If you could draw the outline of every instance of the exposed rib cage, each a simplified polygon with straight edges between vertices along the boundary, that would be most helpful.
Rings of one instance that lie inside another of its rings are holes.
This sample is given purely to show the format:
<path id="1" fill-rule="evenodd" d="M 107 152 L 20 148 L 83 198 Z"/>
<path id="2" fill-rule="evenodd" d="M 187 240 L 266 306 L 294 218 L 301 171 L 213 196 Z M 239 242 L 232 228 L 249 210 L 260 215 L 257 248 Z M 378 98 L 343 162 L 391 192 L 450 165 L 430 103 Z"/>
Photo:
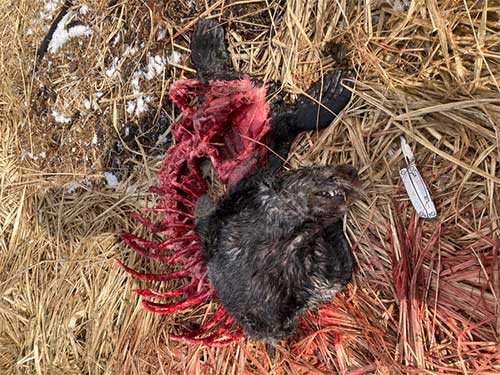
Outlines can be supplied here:
<path id="1" fill-rule="evenodd" d="M 151 241 L 126 233 L 120 236 L 137 254 L 165 263 L 166 272 L 156 274 L 140 272 L 129 267 L 120 261 L 116 261 L 125 271 L 140 279 L 159 281 L 191 279 L 178 288 L 164 292 L 156 292 L 149 289 L 133 290 L 137 294 L 147 298 L 170 299 L 178 297 L 175 301 L 155 302 L 145 298 L 141 303 L 147 311 L 163 314 L 170 314 L 210 300 L 216 295 L 207 277 L 207 268 L 201 253 L 201 245 L 194 231 L 194 210 L 197 199 L 207 191 L 207 185 L 199 170 L 199 160 L 205 156 L 210 159 L 221 181 L 231 186 L 266 159 L 265 138 L 269 130 L 269 107 L 265 100 L 265 87 L 255 87 L 248 78 L 232 81 L 210 81 L 205 84 L 197 80 L 183 80 L 173 83 L 169 94 L 172 101 L 182 109 L 183 114 L 181 120 L 172 126 L 172 133 L 176 142 L 169 150 L 158 175 L 159 185 L 150 189 L 160 197 L 159 205 L 149 210 L 163 215 L 160 222 L 154 222 L 138 214 L 134 214 L 135 218 L 149 229 L 151 233 L 163 237 L 161 241 Z M 231 318 L 221 305 L 209 320 L 198 329 L 171 338 L 192 343 L 201 343 L 211 346 L 226 345 L 244 336 L 242 329 L 234 324 Z"/>

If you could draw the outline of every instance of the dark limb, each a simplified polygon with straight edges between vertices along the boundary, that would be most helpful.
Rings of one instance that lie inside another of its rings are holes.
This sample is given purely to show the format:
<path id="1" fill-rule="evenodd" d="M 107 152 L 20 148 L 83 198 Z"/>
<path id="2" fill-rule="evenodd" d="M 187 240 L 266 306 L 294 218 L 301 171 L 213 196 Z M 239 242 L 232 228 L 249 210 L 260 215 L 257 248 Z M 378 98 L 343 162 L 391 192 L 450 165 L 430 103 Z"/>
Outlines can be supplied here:
<path id="1" fill-rule="evenodd" d="M 265 167 L 270 171 L 278 171 L 282 166 L 284 161 L 287 159 L 291 144 L 298 133 L 294 128 L 294 113 L 287 111 L 288 112 L 274 113 L 271 122 L 271 132 L 268 143 L 269 148 L 268 157 L 268 165 Z"/>
<path id="2" fill-rule="evenodd" d="M 197 70 L 198 75 L 202 80 L 213 79 L 235 79 L 238 75 L 230 69 L 229 55 L 225 44 L 224 35 L 224 30 L 215 20 L 201 19 L 197 24 L 193 32 L 191 39 L 191 63 Z"/>
<path id="3" fill-rule="evenodd" d="M 352 77 L 351 71 L 345 70 L 336 70 L 328 73 L 319 80 L 307 91 L 308 97 L 304 95 L 300 97 L 296 104 L 295 117 L 293 127 L 297 133 L 302 131 L 309 130 L 322 129 L 328 126 L 345 107 L 348 103 L 351 97 L 351 92 L 352 82 L 345 80 Z M 348 87 L 344 87 L 342 83 Z"/>
<path id="4" fill-rule="evenodd" d="M 352 77 L 351 72 L 347 70 L 337 70 L 328 73 L 313 85 L 307 92 L 307 94 L 300 97 L 291 110 L 282 105 L 282 111 L 274 110 L 271 125 L 272 132 L 268 144 L 271 150 L 269 157 L 269 167 L 273 170 L 280 168 L 283 162 L 283 160 L 287 158 L 290 146 L 294 138 L 302 131 L 320 129 L 326 128 L 345 107 L 348 103 L 351 97 L 351 92 L 349 88 L 352 87 L 352 83 L 343 79 Z M 347 86 L 343 87 L 342 83 Z"/>

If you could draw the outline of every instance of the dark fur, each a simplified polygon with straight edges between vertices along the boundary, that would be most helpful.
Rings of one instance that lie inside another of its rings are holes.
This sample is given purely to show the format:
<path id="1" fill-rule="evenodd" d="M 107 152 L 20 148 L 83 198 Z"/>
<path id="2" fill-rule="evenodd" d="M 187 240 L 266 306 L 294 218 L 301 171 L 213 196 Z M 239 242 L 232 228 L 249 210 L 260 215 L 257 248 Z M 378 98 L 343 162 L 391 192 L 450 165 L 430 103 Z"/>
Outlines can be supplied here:
<path id="1" fill-rule="evenodd" d="M 323 105 L 303 95 L 292 107 L 279 102 L 273 105 L 269 146 L 278 156 L 271 153 L 266 168 L 239 182 L 217 206 L 206 196 L 200 197 L 196 207 L 196 230 L 201 239 L 211 281 L 228 312 L 239 322 L 250 337 L 271 342 L 285 338 L 293 332 L 297 317 L 317 304 L 332 298 L 351 278 L 353 262 L 350 248 L 343 232 L 341 220 L 357 179 L 357 172 L 350 166 L 306 168 L 288 172 L 280 172 L 282 158 L 286 158 L 291 142 L 301 131 L 325 128 L 345 106 L 350 98 L 350 91 L 341 85 L 341 81 L 349 76 L 348 71 L 334 71 L 327 74 L 307 92 Z M 199 79 L 235 79 L 240 76 L 229 68 L 228 55 L 225 48 L 223 30 L 214 21 L 202 20 L 194 31 L 191 44 L 193 65 L 197 68 Z"/>
<path id="2" fill-rule="evenodd" d="M 292 333 L 297 317 L 307 309 L 332 298 L 351 278 L 353 262 L 349 246 L 343 234 L 341 218 L 346 208 L 345 196 L 348 200 L 353 191 L 352 184 L 358 179 L 355 170 L 348 166 L 307 168 L 286 172 L 278 176 L 255 175 L 240 182 L 207 217 L 198 219 L 197 230 L 203 242 L 204 253 L 208 266 L 210 279 L 227 310 L 244 328 L 246 333 L 252 338 L 273 341 L 283 339 Z"/>

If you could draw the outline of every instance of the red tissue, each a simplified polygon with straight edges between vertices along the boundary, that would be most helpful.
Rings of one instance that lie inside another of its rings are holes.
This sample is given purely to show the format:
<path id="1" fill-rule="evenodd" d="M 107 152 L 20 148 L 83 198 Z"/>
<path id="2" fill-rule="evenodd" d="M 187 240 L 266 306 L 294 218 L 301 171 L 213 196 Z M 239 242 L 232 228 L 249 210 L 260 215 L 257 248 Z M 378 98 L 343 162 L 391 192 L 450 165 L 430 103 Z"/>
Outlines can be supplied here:
<path id="1" fill-rule="evenodd" d="M 139 272 L 117 261 L 124 270 L 140 279 L 161 281 L 179 279 L 186 279 L 185 284 L 175 289 L 164 292 L 157 292 L 147 289 L 133 290 L 143 297 L 164 299 L 178 297 L 173 301 L 162 303 L 143 300 L 142 305 L 146 310 L 163 314 L 170 314 L 194 305 L 210 301 L 216 294 L 207 277 L 207 268 L 201 253 L 201 244 L 194 230 L 194 209 L 198 198 L 207 192 L 207 186 L 199 167 L 201 160 L 209 158 L 221 181 L 231 187 L 267 160 L 266 137 L 270 131 L 269 120 L 269 106 L 265 99 L 266 87 L 254 85 L 248 77 L 238 80 L 212 80 L 205 83 L 195 80 L 179 80 L 171 86 L 169 94 L 171 99 L 182 111 L 182 118 L 172 126 L 172 133 L 176 143 L 169 148 L 158 176 L 159 184 L 149 190 L 158 194 L 160 200 L 157 206 L 148 210 L 161 214 L 161 221 L 154 222 L 138 214 L 133 215 L 137 220 L 148 227 L 149 231 L 164 239 L 157 241 L 147 240 L 128 233 L 121 234 L 121 239 L 140 255 L 165 263 L 166 272 L 157 274 Z M 196 330 L 171 337 L 173 339 L 212 346 L 224 346 L 244 336 L 242 328 L 237 326 L 221 305 L 209 320 Z"/>

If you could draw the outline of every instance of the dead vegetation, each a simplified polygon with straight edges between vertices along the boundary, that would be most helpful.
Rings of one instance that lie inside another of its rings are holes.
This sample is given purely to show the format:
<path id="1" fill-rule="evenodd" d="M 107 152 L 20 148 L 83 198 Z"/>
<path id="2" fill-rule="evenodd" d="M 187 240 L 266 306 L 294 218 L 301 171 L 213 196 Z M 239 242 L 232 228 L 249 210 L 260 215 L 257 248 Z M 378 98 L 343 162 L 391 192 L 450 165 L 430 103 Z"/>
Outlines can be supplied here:
<path id="1" fill-rule="evenodd" d="M 91 35 L 71 39 L 55 54 L 48 53 L 39 65 L 35 64 L 36 50 L 49 24 L 44 3 L 21 0 L 0 3 L 0 75 L 0 356 L 0 374 L 332 374 L 497 374 L 500 370 L 499 252 L 500 166 L 500 6 L 492 1 L 389 0 L 385 1 L 270 1 L 73 1 L 73 21 L 91 27 Z M 139 283 L 117 268 L 113 261 L 117 256 L 154 271 L 156 264 L 136 258 L 117 239 L 121 231 L 139 233 L 142 229 L 128 214 L 155 203 L 149 191 L 168 143 L 168 126 L 177 116 L 166 95 L 171 81 L 191 75 L 188 61 L 190 32 L 198 17 L 213 16 L 226 25 L 234 67 L 269 82 L 278 81 L 288 101 L 338 62 L 330 52 L 342 43 L 357 76 L 354 97 L 346 112 L 325 131 L 303 135 L 295 144 L 290 166 L 347 162 L 359 167 L 366 195 L 349 214 L 346 230 L 353 246 L 358 266 L 352 286 L 335 300 L 305 318 L 297 337 L 279 346 L 272 358 L 263 345 L 244 341 L 218 350 L 169 341 L 169 332 L 201 320 L 213 306 L 201 306 L 169 317 L 142 312 L 138 298 L 129 291 Z M 430 222 L 417 219 L 402 187 L 397 170 L 403 165 L 398 139 L 403 133 L 412 146 L 421 172 L 428 183 L 438 210 L 438 217 Z M 135 72 L 148 73 L 149 58 L 157 56 L 171 59 L 149 79 Z M 117 186 L 105 186 L 102 175 L 107 170 L 122 178 Z M 148 109 L 136 117 L 137 98 L 149 99 Z M 58 122 L 54 111 L 71 119 L 67 122 Z M 85 2 L 89 12 L 80 11 Z"/>

